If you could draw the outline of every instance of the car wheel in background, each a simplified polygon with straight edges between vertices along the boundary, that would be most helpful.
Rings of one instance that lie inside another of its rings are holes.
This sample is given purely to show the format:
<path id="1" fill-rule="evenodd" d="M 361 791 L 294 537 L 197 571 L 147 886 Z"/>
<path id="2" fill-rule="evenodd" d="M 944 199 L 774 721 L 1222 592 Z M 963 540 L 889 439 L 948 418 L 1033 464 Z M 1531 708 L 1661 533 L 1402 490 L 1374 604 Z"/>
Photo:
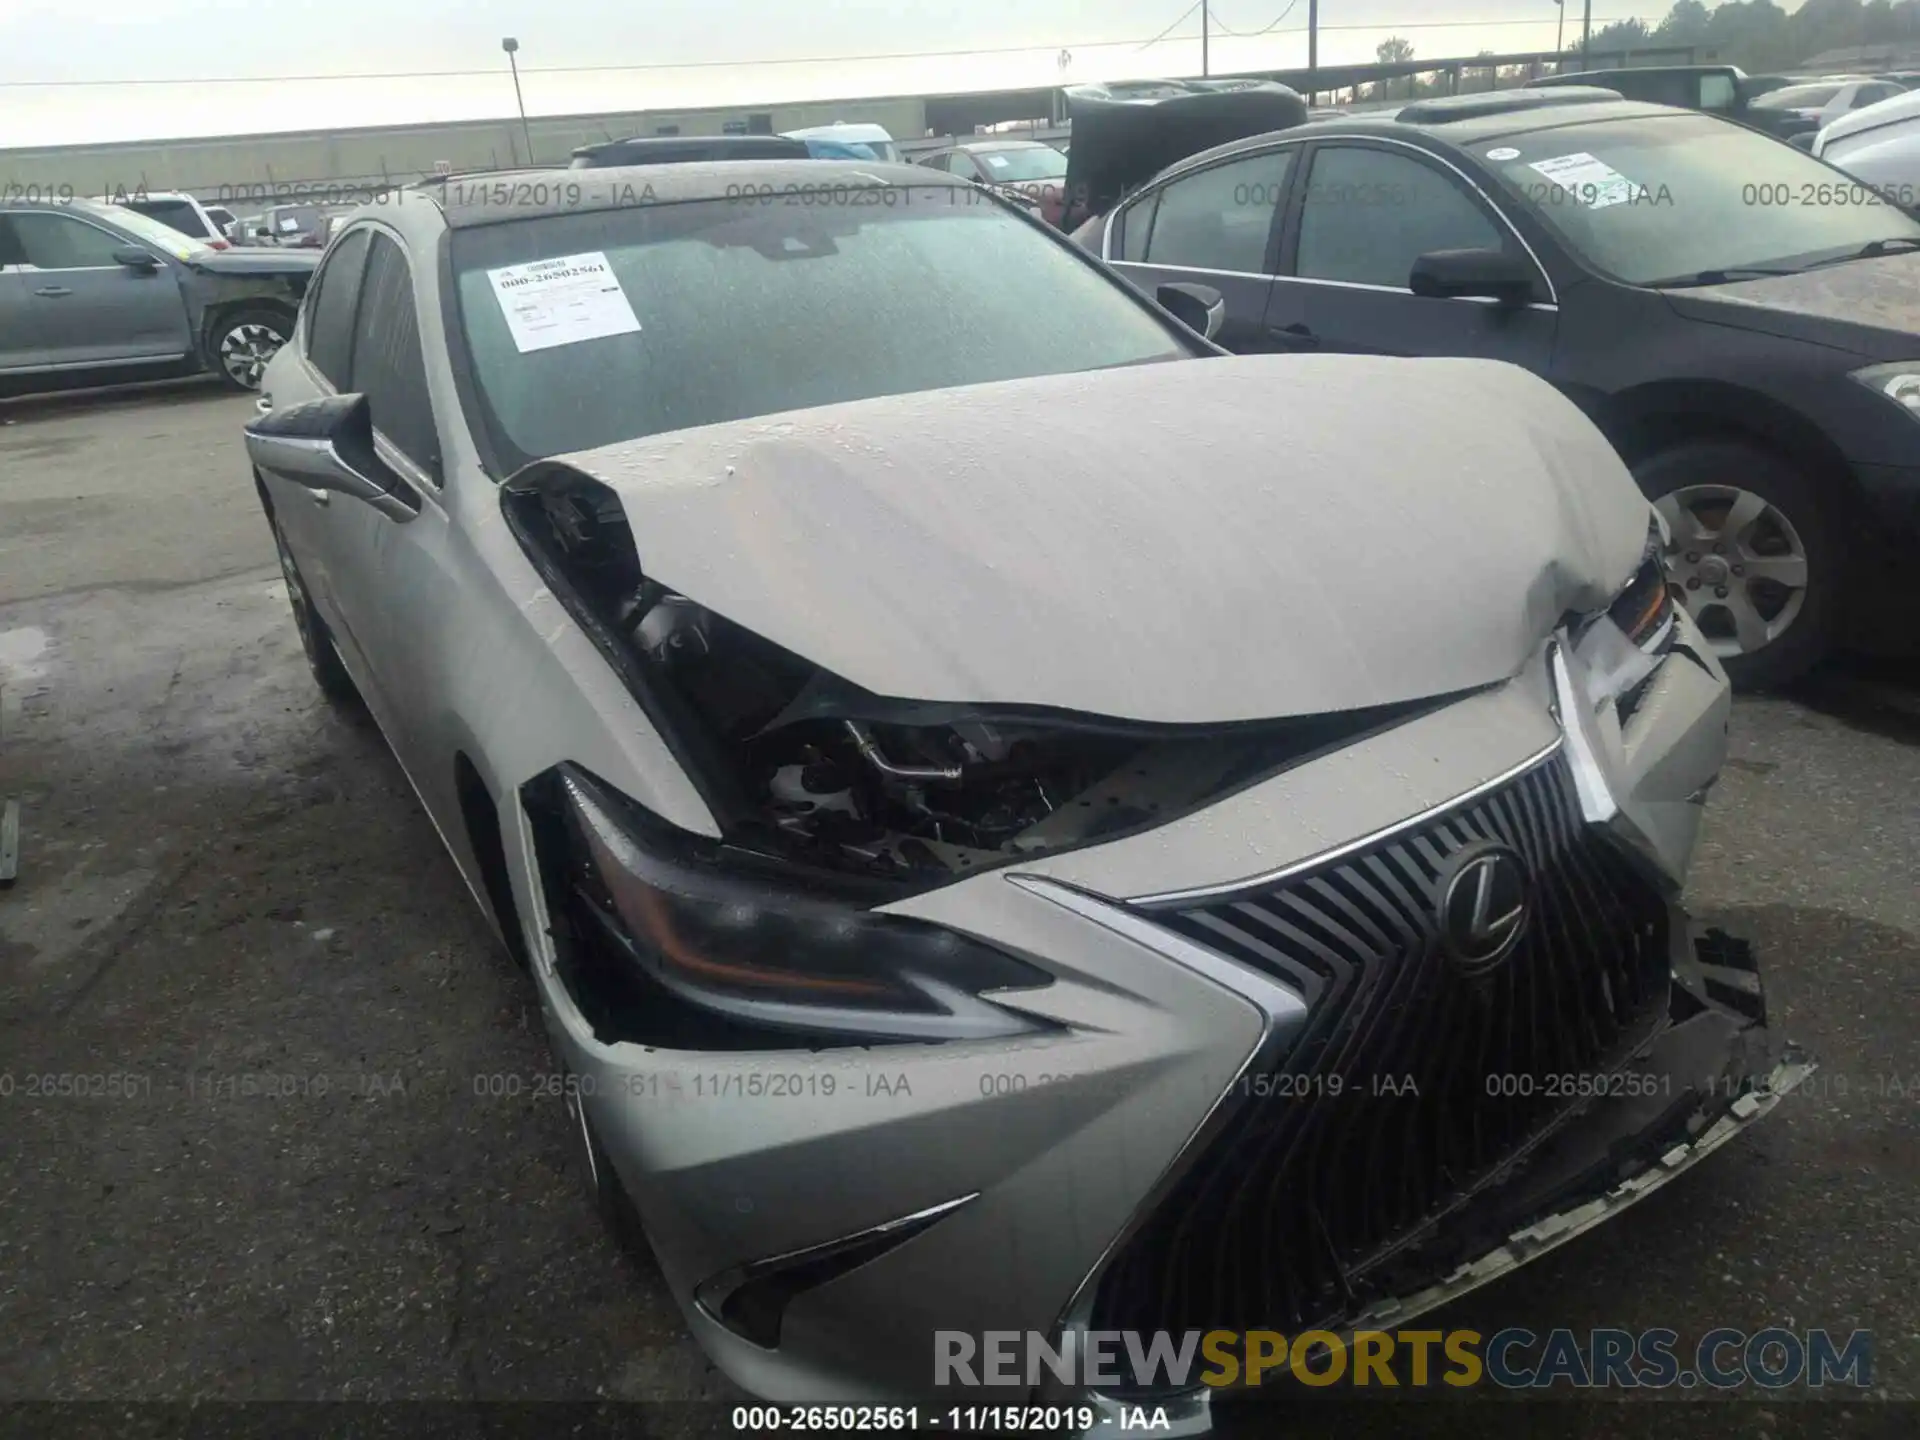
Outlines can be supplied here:
<path id="1" fill-rule="evenodd" d="M 293 316 L 266 306 L 239 310 L 221 317 L 212 328 L 209 350 L 213 367 L 225 383 L 236 390 L 258 391 L 267 364 L 291 336 L 294 326 Z"/>
<path id="2" fill-rule="evenodd" d="M 1634 465 L 1635 478 L 1663 516 L 1671 532 L 1666 568 L 1675 590 L 1733 681 L 1744 689 L 1777 686 L 1801 676 L 1822 658 L 1832 644 L 1841 605 L 1841 562 L 1836 521 L 1814 484 L 1794 466 L 1758 448 L 1737 441 L 1697 440 L 1657 452 Z"/>
<path id="3" fill-rule="evenodd" d="M 307 591 L 277 520 L 269 513 L 268 518 L 300 640 L 316 684 L 330 703 L 357 719 L 365 713 L 362 698 L 340 659 L 329 630 L 313 608 Z"/>

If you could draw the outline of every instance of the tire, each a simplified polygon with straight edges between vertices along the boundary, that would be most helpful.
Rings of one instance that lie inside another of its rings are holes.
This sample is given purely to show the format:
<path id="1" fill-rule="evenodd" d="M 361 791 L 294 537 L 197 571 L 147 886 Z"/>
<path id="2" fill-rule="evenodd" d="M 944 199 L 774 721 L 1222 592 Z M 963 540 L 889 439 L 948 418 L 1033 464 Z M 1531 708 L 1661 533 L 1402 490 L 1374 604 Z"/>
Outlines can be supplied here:
<path id="1" fill-rule="evenodd" d="M 1637 483 L 1666 519 L 1674 536 L 1667 555 L 1668 575 L 1734 684 L 1744 690 L 1781 686 L 1805 674 L 1832 649 L 1843 605 L 1841 529 L 1832 502 L 1804 472 L 1777 456 L 1743 442 L 1707 439 L 1685 442 L 1645 457 L 1632 468 Z"/>
<path id="2" fill-rule="evenodd" d="M 268 519 L 288 593 L 289 602 L 309 667 L 316 684 L 328 702 L 358 723 L 366 714 L 363 700 L 339 656 L 330 632 L 311 605 L 305 586 L 278 522 L 269 511 Z"/>
<path id="3" fill-rule="evenodd" d="M 243 392 L 258 392 L 267 361 L 292 337 L 295 322 L 292 313 L 268 306 L 251 306 L 224 314 L 210 327 L 207 351 L 210 367 L 229 388 Z"/>

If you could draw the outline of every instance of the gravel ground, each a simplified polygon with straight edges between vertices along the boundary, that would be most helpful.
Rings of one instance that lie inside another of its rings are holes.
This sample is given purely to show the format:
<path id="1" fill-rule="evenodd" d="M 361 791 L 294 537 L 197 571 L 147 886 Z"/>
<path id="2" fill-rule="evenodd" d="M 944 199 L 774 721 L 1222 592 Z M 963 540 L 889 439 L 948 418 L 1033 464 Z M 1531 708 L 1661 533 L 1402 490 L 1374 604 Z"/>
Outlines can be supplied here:
<path id="1" fill-rule="evenodd" d="M 607 1411 L 608 1401 L 723 1402 L 738 1398 L 690 1342 L 656 1273 L 619 1257 L 586 1206 L 563 1110 L 553 1101 L 476 1094 L 475 1075 L 543 1073 L 549 1065 L 529 985 L 498 951 L 379 737 L 333 717 L 310 686 L 236 439 L 250 401 L 186 384 L 128 395 L 0 404 L 0 793 L 23 803 L 22 876 L 0 907 L 0 1214 L 0 1402 L 115 1401 L 113 1407 L 0 1410 L 0 1428 L 27 1435 L 94 1426 L 120 1434 L 207 1428 L 210 1412 L 158 1408 L 153 1402 L 441 1402 L 416 1408 L 229 1410 L 274 1432 L 563 1430 L 630 1422 L 651 1433 L 729 1427 L 715 1403 Z M 1491 1426 L 1573 1436 L 1915 1433 L 1920 1378 L 1920 676 L 1839 669 L 1796 698 L 1743 699 L 1691 891 L 1694 908 L 1759 946 L 1778 1024 L 1824 1066 L 1767 1124 L 1627 1215 L 1432 1319 L 1432 1326 L 1669 1327 L 1690 1338 L 1716 1326 L 1873 1331 L 1873 1384 L 1866 1392 L 1739 1392 L 1718 1405 L 1544 1402 L 1490 1413 L 1482 1403 L 1341 1404 L 1340 1434 L 1483 1435 Z M 1318 1433 L 1332 1409 L 1299 1399 L 1226 1411 L 1225 1424 L 1244 1433 Z M 570 1402 L 579 1409 L 470 1408 L 473 1402 Z"/>

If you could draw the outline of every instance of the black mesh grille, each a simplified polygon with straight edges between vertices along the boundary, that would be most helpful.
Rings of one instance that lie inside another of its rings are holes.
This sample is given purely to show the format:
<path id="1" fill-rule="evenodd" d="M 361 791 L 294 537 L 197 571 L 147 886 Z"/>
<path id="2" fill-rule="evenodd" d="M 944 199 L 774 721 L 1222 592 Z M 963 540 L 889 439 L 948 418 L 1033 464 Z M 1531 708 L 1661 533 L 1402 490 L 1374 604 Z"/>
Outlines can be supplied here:
<path id="1" fill-rule="evenodd" d="M 1377 845 L 1259 891 L 1149 909 L 1155 921 L 1298 987 L 1312 1007 L 1303 1038 L 1272 1073 L 1243 1075 L 1230 1098 L 1221 1130 L 1111 1265 L 1098 1290 L 1092 1329 L 1300 1328 L 1352 1315 L 1370 1300 L 1418 1289 L 1468 1255 L 1449 1253 L 1449 1226 L 1575 1104 L 1557 1077 L 1608 1073 L 1651 1033 L 1665 1011 L 1669 969 L 1667 905 L 1606 838 L 1583 823 L 1562 752 L 1501 787 Z M 1436 887 L 1450 856 L 1482 840 L 1516 850 L 1532 876 L 1529 926 L 1507 963 L 1485 977 L 1466 976 L 1437 944 Z"/>

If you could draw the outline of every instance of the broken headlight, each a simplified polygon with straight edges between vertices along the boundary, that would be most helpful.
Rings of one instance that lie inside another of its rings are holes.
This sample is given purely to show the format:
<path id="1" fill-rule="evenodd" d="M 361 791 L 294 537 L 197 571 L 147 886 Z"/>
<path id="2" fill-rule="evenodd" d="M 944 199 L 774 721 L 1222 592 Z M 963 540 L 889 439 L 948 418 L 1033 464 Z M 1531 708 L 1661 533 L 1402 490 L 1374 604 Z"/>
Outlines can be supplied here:
<path id="1" fill-rule="evenodd" d="M 1573 630 L 1573 653 L 1586 672 L 1588 700 L 1596 705 L 1611 701 L 1630 711 L 1632 699 L 1673 645 L 1677 633 L 1676 608 L 1664 565 L 1665 535 L 1657 517 L 1651 520 L 1641 561 L 1630 579 L 1606 610 L 1584 618 Z"/>
<path id="2" fill-rule="evenodd" d="M 877 912 L 722 868 L 712 857 L 672 857 L 635 806 L 583 772 L 564 766 L 555 789 L 564 821 L 569 912 L 590 933 L 576 937 L 600 956 L 631 972 L 621 978 L 672 1002 L 663 1008 L 690 1011 L 706 1046 L 715 1022 L 762 1034 L 785 1035 L 791 1045 L 995 1039 L 1051 1028 L 982 998 L 987 993 L 1049 985 L 1046 973 L 990 945 L 926 922 Z M 626 1010 L 643 1011 L 657 1003 L 630 990 Z M 675 1037 L 654 1032 L 648 1042 L 673 1045 Z"/>

